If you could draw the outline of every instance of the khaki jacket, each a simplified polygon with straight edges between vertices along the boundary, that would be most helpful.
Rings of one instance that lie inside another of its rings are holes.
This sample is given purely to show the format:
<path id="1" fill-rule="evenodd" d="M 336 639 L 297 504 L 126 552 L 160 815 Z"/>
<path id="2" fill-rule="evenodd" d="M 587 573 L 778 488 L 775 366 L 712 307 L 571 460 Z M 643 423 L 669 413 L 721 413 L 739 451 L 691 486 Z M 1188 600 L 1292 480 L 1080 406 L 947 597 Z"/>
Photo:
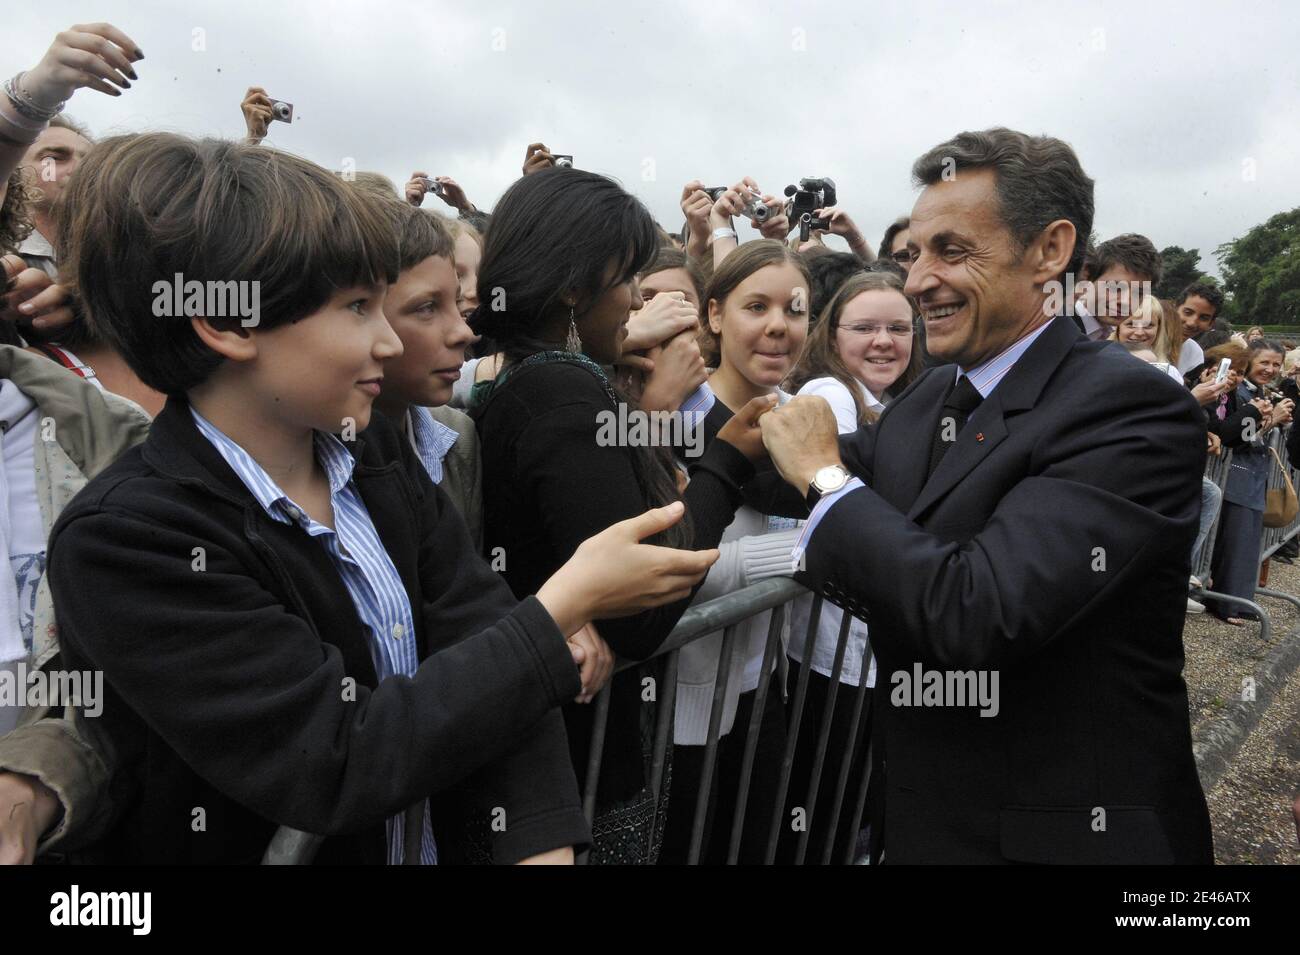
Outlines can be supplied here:
<path id="1" fill-rule="evenodd" d="M 150 419 L 138 405 L 122 397 L 106 393 L 47 358 L 10 346 L 0 346 L 0 378 L 11 379 L 35 404 L 40 414 L 35 447 L 36 490 L 46 537 L 64 506 L 95 476 L 148 434 Z M 99 827 L 110 815 L 107 796 L 110 768 L 104 755 L 90 747 L 80 724 L 84 717 L 74 707 L 37 707 L 25 709 L 17 728 L 0 739 L 0 770 L 35 775 L 58 796 L 63 810 L 60 822 L 41 842 L 40 851 L 61 850 L 93 840 Z M 58 634 L 47 572 L 38 586 L 33 631 L 33 647 L 28 669 L 54 670 L 58 665 Z"/>

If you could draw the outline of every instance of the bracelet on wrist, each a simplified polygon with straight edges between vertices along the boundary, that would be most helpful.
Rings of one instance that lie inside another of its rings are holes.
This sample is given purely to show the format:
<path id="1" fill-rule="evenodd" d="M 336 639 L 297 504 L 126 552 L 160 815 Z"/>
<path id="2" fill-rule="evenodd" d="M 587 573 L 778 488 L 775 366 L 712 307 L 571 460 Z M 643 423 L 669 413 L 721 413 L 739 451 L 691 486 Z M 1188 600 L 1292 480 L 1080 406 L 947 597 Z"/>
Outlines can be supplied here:
<path id="1" fill-rule="evenodd" d="M 63 110 L 66 105 L 66 100 L 50 107 L 40 105 L 24 88 L 22 82 L 26 74 L 24 70 L 8 80 L 4 83 L 4 92 L 16 111 L 28 120 L 39 123 L 47 122 Z"/>
<path id="2" fill-rule="evenodd" d="M 738 236 L 734 229 L 726 227 L 721 227 L 713 230 L 710 235 L 710 244 L 719 239 L 728 238 L 738 241 Z"/>

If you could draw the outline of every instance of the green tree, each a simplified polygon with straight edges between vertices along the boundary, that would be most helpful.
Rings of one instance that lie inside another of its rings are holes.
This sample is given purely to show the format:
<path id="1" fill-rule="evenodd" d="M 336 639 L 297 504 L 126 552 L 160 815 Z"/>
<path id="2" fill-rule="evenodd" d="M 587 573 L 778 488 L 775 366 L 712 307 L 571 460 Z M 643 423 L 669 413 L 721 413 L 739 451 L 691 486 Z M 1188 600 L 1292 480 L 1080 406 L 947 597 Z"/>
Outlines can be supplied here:
<path id="1" fill-rule="evenodd" d="M 1177 246 L 1171 246 L 1161 250 L 1163 275 L 1160 283 L 1155 287 L 1154 292 L 1158 298 L 1176 300 L 1183 289 L 1197 281 L 1201 276 L 1199 249 L 1186 250 Z"/>
<path id="2" fill-rule="evenodd" d="M 1300 208 L 1272 216 L 1267 222 L 1253 228 L 1243 236 L 1218 247 L 1216 253 L 1224 278 L 1223 286 L 1232 299 L 1237 320 L 1262 325 L 1300 325 Z"/>

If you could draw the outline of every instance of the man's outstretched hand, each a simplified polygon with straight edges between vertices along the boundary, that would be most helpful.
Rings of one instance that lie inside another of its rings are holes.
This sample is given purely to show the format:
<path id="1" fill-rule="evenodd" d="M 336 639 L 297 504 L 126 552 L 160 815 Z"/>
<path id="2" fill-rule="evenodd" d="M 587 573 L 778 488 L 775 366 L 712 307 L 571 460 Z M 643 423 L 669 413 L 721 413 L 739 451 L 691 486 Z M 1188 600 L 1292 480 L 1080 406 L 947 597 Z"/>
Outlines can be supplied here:
<path id="1" fill-rule="evenodd" d="M 837 421 L 828 403 L 819 396 L 798 396 L 780 407 L 764 413 L 758 420 L 764 445 L 781 476 L 802 494 L 806 494 L 811 480 L 821 468 L 842 463 L 839 450 Z"/>

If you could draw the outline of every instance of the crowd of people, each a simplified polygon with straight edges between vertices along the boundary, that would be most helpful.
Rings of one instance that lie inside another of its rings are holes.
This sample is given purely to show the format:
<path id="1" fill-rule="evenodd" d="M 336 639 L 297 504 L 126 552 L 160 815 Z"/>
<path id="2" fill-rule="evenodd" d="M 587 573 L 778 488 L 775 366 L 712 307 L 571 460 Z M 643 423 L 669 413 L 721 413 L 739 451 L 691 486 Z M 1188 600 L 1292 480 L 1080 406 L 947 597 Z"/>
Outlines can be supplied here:
<path id="1" fill-rule="evenodd" d="M 0 705 L 0 861 L 257 862 L 278 825 L 325 835 L 321 862 L 570 862 L 584 848 L 593 864 L 686 862 L 701 787 L 709 788 L 701 860 L 723 862 L 742 779 L 750 780 L 740 862 L 761 862 L 770 819 L 792 814 L 816 773 L 826 802 L 843 774 L 852 793 L 869 770 L 891 783 L 874 790 L 868 825 L 901 839 L 906 756 L 886 767 L 873 619 L 897 630 L 906 616 L 830 592 L 809 640 L 814 594 L 793 603 L 775 657 L 765 656 L 772 611 L 743 622 L 728 660 L 716 758 L 705 753 L 724 658 L 720 631 L 683 647 L 675 670 L 667 785 L 652 785 L 665 641 L 687 608 L 771 577 L 796 575 L 820 505 L 776 458 L 772 421 L 821 398 L 845 447 L 875 430 L 901 396 L 960 367 L 985 399 L 1006 368 L 980 376 L 951 346 L 957 324 L 984 327 L 961 298 L 936 296 L 935 274 L 986 253 L 980 236 L 935 233 L 933 208 L 891 221 L 875 250 L 844 207 L 815 207 L 803 239 L 794 207 L 747 176 L 722 189 L 694 180 L 681 190 L 682 225 L 660 223 L 618 182 L 560 161 L 541 142 L 528 145 L 521 174 L 488 213 L 452 177 L 417 170 L 400 186 L 373 172 L 345 176 L 263 142 L 276 115 L 265 89 L 248 89 L 243 142 L 149 132 L 98 139 L 63 110 L 69 99 L 128 90 L 145 55 L 119 28 L 95 23 L 60 32 L 43 58 L 0 92 L 0 244 L 5 272 L 0 354 L 6 515 L 0 533 L 13 572 L 1 585 L 0 664 L 9 674 L 103 673 L 102 714 L 78 700 Z M 1090 244 L 1091 180 L 1083 215 L 1052 214 L 1075 227 L 1058 271 L 1043 265 L 1035 287 L 1077 274 L 1064 305 L 1039 319 L 1018 350 L 1049 325 L 1121 353 L 1126 386 L 1199 407 L 1194 458 L 1233 450 L 1226 490 L 1203 478 L 1197 540 L 1159 557 L 1187 579 L 1217 519 L 1211 578 L 1187 586 L 1250 599 L 1257 579 L 1271 432 L 1292 422 L 1300 348 L 1223 322 L 1223 292 L 1198 281 L 1172 301 L 1154 297 L 1162 262 L 1152 241 L 1133 232 Z M 601 422 L 618 413 L 680 423 L 666 440 L 602 439 Z M 835 827 L 813 825 L 811 859 L 830 844 L 837 859 L 872 841 L 842 813 Z M 582 812 L 597 695 L 609 692 L 593 819 Z M 794 725 L 789 688 L 807 671 L 808 696 L 784 798 L 777 783 Z M 1193 600 L 1186 605 L 1240 625 L 1250 614 L 1238 604 Z M 1044 148 L 1041 141 L 997 129 L 981 134 L 1007 151 Z M 793 859 L 792 833 L 783 827 L 778 860 Z M 823 716 L 831 721 L 825 756 L 815 750 Z M 874 704 L 854 706 L 864 681 Z"/>

